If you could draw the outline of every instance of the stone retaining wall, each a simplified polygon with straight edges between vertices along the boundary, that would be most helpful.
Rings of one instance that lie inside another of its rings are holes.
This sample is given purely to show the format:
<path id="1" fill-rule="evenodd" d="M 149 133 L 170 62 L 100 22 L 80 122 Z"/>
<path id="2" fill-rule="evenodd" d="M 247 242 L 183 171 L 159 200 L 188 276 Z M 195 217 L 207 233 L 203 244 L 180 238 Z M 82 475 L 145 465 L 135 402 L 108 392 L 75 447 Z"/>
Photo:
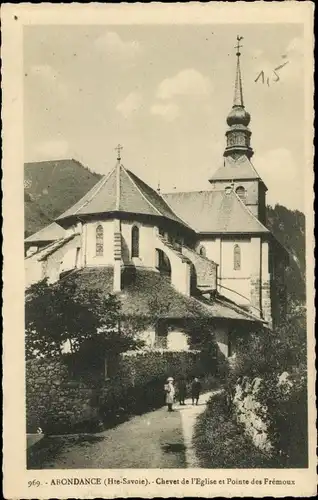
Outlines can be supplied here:
<path id="1" fill-rule="evenodd" d="M 49 361 L 41 359 L 27 361 L 26 366 L 26 399 L 27 421 L 27 432 L 35 432 L 40 427 L 44 433 L 57 433 L 66 432 L 75 426 L 85 422 L 97 420 L 98 416 L 97 409 L 95 405 L 95 393 L 94 388 L 88 387 L 82 382 L 70 381 L 67 367 L 59 361 Z"/>
<path id="2" fill-rule="evenodd" d="M 176 379 L 183 375 L 189 378 L 199 374 L 204 375 L 206 366 L 211 361 L 195 351 L 172 352 L 163 350 L 159 351 L 154 350 L 128 353 L 119 357 L 115 370 L 110 379 L 105 379 L 105 374 L 98 372 L 95 377 L 91 371 L 85 374 L 74 367 L 68 368 L 63 359 L 59 360 L 36 359 L 27 361 L 26 366 L 26 397 L 27 419 L 27 433 L 34 433 L 40 427 L 45 434 L 58 434 L 70 432 L 84 432 L 98 429 L 100 425 L 117 420 L 117 413 L 138 409 L 149 411 L 150 407 L 163 404 L 164 398 L 163 386 L 167 376 L 172 376 Z"/>
<path id="3" fill-rule="evenodd" d="M 262 383 L 262 379 L 258 378 L 251 380 L 244 376 L 243 380 L 236 385 L 233 401 L 237 420 L 243 424 L 247 435 L 250 436 L 256 447 L 266 452 L 271 452 L 272 446 L 268 437 L 266 421 L 266 408 L 261 405 L 257 400 L 256 396 Z M 261 410 L 262 418 L 259 414 Z"/>

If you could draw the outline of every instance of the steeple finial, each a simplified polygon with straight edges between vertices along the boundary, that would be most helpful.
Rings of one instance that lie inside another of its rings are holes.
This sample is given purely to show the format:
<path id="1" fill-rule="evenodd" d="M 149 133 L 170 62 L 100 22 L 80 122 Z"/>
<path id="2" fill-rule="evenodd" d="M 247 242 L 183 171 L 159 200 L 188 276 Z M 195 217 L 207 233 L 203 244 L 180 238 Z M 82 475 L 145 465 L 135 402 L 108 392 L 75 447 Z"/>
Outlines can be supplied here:
<path id="1" fill-rule="evenodd" d="M 122 147 L 119 143 L 115 149 L 117 152 L 117 162 L 120 163 L 121 161 L 121 150 L 123 149 L 123 145 Z"/>
<path id="2" fill-rule="evenodd" d="M 241 46 L 242 47 L 244 46 L 240 45 L 240 41 L 245 38 L 243 37 L 242 37 L 238 35 L 237 36 L 237 46 L 235 46 L 235 47 L 237 51 L 236 53 L 237 57 L 240 57 L 241 54 L 239 50 L 240 50 Z"/>
<path id="3" fill-rule="evenodd" d="M 241 36 L 237 35 L 237 45 L 235 46 L 237 59 L 236 77 L 235 82 L 235 86 L 234 97 L 233 106 L 239 106 L 244 107 L 243 95 L 242 86 L 242 82 L 240 66 L 240 58 L 241 54 L 240 49 L 243 45 L 240 45 L 240 41 L 244 38 Z"/>
<path id="4" fill-rule="evenodd" d="M 249 158 L 253 155 L 253 151 L 250 145 L 250 139 L 251 133 L 248 127 L 250 120 L 250 114 L 245 110 L 243 98 L 242 81 L 240 63 L 240 58 L 241 54 L 240 50 L 242 46 L 240 43 L 243 38 L 242 36 L 237 35 L 237 45 L 235 46 L 237 59 L 233 106 L 227 118 L 227 124 L 230 126 L 226 133 L 227 141 L 227 145 L 223 156 L 230 156 L 237 160 L 240 156 L 244 155 Z"/>

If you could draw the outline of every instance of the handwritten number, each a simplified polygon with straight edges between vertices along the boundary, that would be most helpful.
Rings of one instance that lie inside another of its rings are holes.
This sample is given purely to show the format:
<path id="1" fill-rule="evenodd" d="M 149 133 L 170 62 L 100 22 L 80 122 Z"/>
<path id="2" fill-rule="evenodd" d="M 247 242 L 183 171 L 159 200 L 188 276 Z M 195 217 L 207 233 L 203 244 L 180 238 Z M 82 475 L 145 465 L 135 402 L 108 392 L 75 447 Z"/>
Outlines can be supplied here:
<path id="1" fill-rule="evenodd" d="M 277 78 L 276 78 L 275 82 L 276 82 L 280 79 L 278 75 L 275 70 L 273 72 Z"/>
<path id="2" fill-rule="evenodd" d="M 280 78 L 277 72 L 278 71 L 284 67 L 285 65 L 289 63 L 289 61 L 286 61 L 286 62 L 280 65 L 273 70 L 273 72 L 276 78 L 272 80 L 276 83 L 280 80 Z M 255 80 L 255 84 L 262 76 L 262 82 L 264 85 L 265 81 L 264 76 L 264 71 L 261 71 L 260 73 Z M 266 79 L 266 82 L 269 87 L 269 82 L 270 80 L 268 76 Z"/>
<path id="3" fill-rule="evenodd" d="M 264 83 L 264 71 L 261 71 L 261 72 L 257 78 L 256 79 L 255 81 L 256 83 L 262 74 L 262 83 Z"/>
<path id="4" fill-rule="evenodd" d="M 282 68 L 287 64 L 290 62 L 288 61 L 286 62 L 283 64 L 282 64 L 276 68 L 274 69 L 277 71 Z"/>

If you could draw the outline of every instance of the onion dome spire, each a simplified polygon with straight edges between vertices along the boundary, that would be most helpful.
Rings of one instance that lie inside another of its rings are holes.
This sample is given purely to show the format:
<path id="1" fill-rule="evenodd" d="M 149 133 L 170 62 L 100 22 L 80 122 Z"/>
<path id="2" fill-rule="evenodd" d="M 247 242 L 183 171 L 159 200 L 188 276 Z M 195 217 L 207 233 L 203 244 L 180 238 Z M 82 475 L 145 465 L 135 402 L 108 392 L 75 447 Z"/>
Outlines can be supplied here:
<path id="1" fill-rule="evenodd" d="M 250 144 L 251 131 L 247 128 L 250 122 L 250 114 L 245 110 L 243 96 L 243 90 L 240 63 L 240 58 L 241 54 L 240 49 L 241 48 L 240 41 L 244 38 L 237 35 L 237 40 L 236 53 L 237 59 L 235 83 L 233 105 L 231 110 L 227 118 L 227 123 L 230 128 L 226 131 L 227 142 L 227 146 L 224 153 L 224 156 L 231 156 L 235 159 L 245 154 L 249 158 L 254 154 Z"/>

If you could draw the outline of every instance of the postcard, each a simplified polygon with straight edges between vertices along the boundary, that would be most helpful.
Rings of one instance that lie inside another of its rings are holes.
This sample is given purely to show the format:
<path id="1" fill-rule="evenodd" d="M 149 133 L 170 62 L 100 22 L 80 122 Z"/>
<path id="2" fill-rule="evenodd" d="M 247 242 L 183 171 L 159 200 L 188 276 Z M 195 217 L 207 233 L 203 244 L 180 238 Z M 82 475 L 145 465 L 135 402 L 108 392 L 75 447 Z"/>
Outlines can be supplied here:
<path id="1" fill-rule="evenodd" d="M 119 498 L 316 496 L 316 436 L 314 330 L 314 113 L 313 2 L 190 2 L 186 4 L 145 3 L 127 4 L 6 4 L 2 5 L 3 243 L 4 490 L 6 498 Z"/>

